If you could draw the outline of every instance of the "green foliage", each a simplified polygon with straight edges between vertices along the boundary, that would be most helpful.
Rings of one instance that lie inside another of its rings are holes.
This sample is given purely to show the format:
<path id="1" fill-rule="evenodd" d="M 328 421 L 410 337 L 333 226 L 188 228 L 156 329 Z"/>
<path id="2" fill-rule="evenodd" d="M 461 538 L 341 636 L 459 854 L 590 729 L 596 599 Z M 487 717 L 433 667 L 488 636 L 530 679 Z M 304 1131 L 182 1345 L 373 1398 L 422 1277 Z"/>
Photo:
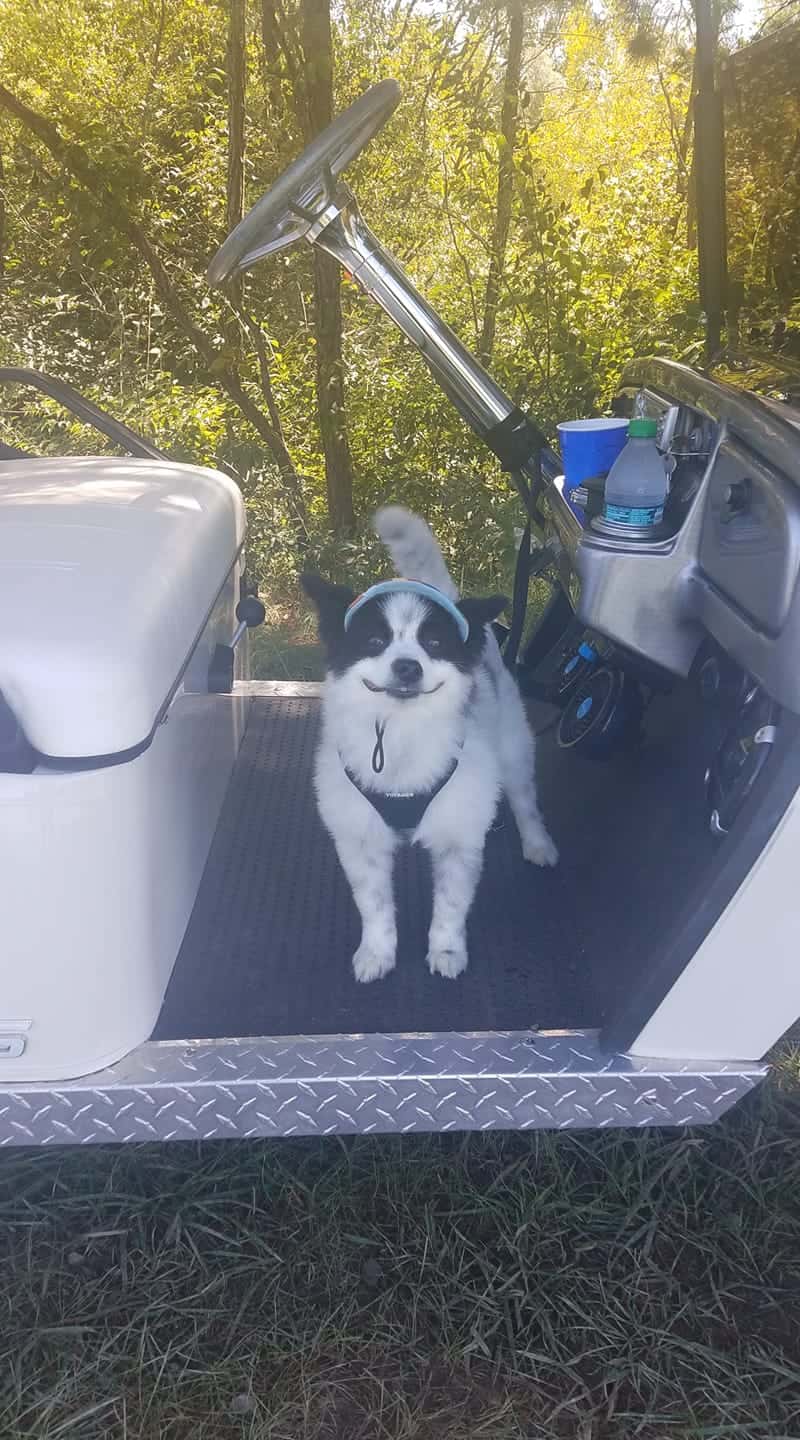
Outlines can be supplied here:
<path id="1" fill-rule="evenodd" d="M 218 359 L 205 365 L 157 294 L 143 260 L 86 191 L 23 126 L 0 109 L 0 153 L 5 174 L 6 236 L 0 363 L 28 363 L 63 377 L 176 455 L 223 467 L 238 478 L 250 505 L 252 561 L 273 586 L 292 586 L 297 565 L 296 536 L 285 513 L 274 460 L 216 381 L 221 366 L 234 368 L 249 395 L 264 408 L 253 347 L 220 294 L 208 290 L 203 273 L 224 226 L 226 145 L 225 23 L 217 0 L 146 1 L 134 7 L 122 0 L 0 0 L 0 51 L 5 85 L 83 148 L 154 244 L 193 322 L 204 331 Z M 601 21 L 582 5 L 531 6 L 524 58 L 514 206 L 492 367 L 508 391 L 544 424 L 606 406 L 625 360 L 643 350 L 681 353 L 699 336 L 694 255 L 686 246 L 686 183 L 674 142 L 688 103 L 690 61 L 678 45 L 661 41 L 657 54 L 632 59 L 625 21 Z M 389 0 L 345 0 L 335 11 L 336 103 L 341 108 L 381 75 L 396 74 L 405 92 L 399 112 L 353 168 L 352 182 L 370 223 L 468 345 L 480 334 L 496 189 L 505 12 L 476 0 L 455 12 Z M 434 522 L 455 572 L 469 588 L 508 580 L 519 508 L 494 460 L 468 433 L 409 345 L 351 283 L 343 285 L 347 413 L 359 517 L 390 497 L 418 507 Z M 246 282 L 246 301 L 265 335 L 273 389 L 288 448 L 305 490 L 311 550 L 328 569 L 366 578 L 383 562 L 368 538 L 330 546 L 315 402 L 311 256 L 300 248 L 264 263 Z M 248 9 L 247 203 L 254 201 L 301 147 L 293 76 L 262 44 L 260 6 Z M 20 400 L 3 415 L 4 438 L 56 452 L 86 444 L 81 431 Z"/>
<path id="2" fill-rule="evenodd" d="M 800 150 L 800 92 L 796 83 L 800 61 L 800 29 L 797 5 L 785 10 L 781 23 L 792 19 L 795 25 L 772 38 L 765 38 L 728 67 L 725 77 L 727 136 L 726 145 L 730 200 L 728 208 L 729 269 L 742 315 L 740 322 L 746 341 L 767 340 L 775 323 L 789 322 L 781 346 L 797 360 L 800 355 L 800 174 L 797 163 Z"/>

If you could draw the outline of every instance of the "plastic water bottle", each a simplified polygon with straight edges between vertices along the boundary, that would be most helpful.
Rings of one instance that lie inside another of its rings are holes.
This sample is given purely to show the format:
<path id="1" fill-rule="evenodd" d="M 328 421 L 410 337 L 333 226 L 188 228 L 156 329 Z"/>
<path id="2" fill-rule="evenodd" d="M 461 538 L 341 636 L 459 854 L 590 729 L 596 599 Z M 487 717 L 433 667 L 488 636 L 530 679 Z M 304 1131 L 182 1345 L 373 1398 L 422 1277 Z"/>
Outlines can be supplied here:
<path id="1" fill-rule="evenodd" d="M 604 518 L 617 524 L 643 528 L 658 525 L 663 517 L 664 505 L 668 490 L 668 476 L 663 459 L 656 445 L 657 423 L 652 418 L 638 417 L 629 421 L 627 442 L 608 473 L 605 487 Z"/>

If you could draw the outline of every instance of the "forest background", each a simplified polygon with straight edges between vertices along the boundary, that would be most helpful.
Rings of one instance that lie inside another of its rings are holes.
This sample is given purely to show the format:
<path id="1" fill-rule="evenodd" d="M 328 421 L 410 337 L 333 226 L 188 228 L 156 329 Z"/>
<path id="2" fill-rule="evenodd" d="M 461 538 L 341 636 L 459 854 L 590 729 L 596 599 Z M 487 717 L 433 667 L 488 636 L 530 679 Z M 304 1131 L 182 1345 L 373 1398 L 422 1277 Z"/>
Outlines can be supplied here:
<path id="1" fill-rule="evenodd" d="M 0 363 L 31 365 L 66 380 L 174 456 L 223 468 L 241 484 L 250 514 L 249 558 L 269 602 L 273 653 L 260 659 L 283 673 L 307 621 L 297 596 L 297 568 L 310 563 L 361 583 L 381 565 L 366 525 L 374 506 L 391 498 L 421 509 L 434 524 L 454 572 L 465 587 L 496 586 L 508 577 L 520 512 L 494 458 L 471 436 L 407 342 L 330 260 L 305 247 L 277 255 L 223 294 L 208 289 L 204 268 L 225 234 L 320 128 L 374 81 L 393 74 L 404 89 L 400 109 L 348 174 L 368 220 L 425 294 L 519 404 L 552 435 L 557 420 L 603 411 L 630 356 L 656 352 L 695 362 L 702 356 L 693 166 L 694 12 L 688 0 L 504 0 L 140 0 L 0 0 Z M 749 323 L 794 325 L 797 274 L 797 99 L 793 133 L 747 138 L 728 157 L 731 270 L 747 294 Z M 21 391 L 5 392 L 0 438 L 42 453 L 97 450 L 97 439 L 52 404 Z M 715 4 L 721 55 L 797 19 L 797 0 Z"/>

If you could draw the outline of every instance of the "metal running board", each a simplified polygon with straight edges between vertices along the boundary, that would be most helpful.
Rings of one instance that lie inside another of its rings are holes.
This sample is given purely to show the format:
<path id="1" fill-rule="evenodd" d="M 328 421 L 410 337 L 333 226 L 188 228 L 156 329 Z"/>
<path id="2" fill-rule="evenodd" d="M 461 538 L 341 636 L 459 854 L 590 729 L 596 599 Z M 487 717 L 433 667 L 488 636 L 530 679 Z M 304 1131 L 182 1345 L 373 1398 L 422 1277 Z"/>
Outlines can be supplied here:
<path id="1" fill-rule="evenodd" d="M 347 1036 L 147 1043 L 105 1071 L 73 1082 L 0 1087 L 0 1145 L 52 1145 L 363 1133 L 398 1133 L 504 1129 L 563 1129 L 698 1125 L 713 1122 L 762 1079 L 764 1065 L 639 1059 L 600 1052 L 595 1031 L 559 1033 L 522 1033 Z"/>

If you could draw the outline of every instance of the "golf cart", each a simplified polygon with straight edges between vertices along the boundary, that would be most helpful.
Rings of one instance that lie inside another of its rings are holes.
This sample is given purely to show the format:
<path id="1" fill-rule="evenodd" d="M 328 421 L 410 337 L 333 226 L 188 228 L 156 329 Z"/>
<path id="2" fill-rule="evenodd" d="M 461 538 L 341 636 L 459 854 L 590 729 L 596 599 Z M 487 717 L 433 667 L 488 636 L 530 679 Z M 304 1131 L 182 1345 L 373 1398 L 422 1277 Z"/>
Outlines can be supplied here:
<path id="1" fill-rule="evenodd" d="M 422 856 L 409 851 L 398 873 L 398 969 L 376 985 L 357 985 L 349 962 L 359 938 L 355 908 L 312 799 L 311 767 L 319 716 L 319 686 L 249 681 L 246 632 L 264 613 L 245 585 L 245 514 L 236 486 L 216 472 L 175 463 L 62 384 L 29 371 L 0 371 L 0 380 L 42 388 L 118 443 L 125 457 L 41 459 L 7 453 L 0 463 L 0 880 L 4 920 L 0 1031 L 0 1141 L 33 1144 L 356 1132 L 699 1124 L 714 1120 L 765 1075 L 763 1056 L 800 1013 L 800 909 L 792 890 L 800 834 L 800 412 L 669 360 L 639 359 L 622 375 L 616 410 L 652 416 L 673 474 L 663 521 L 652 532 L 620 532 L 589 509 L 581 520 L 564 494 L 559 457 L 413 287 L 365 223 L 341 173 L 395 110 L 400 89 L 385 80 L 361 97 L 309 146 L 226 240 L 208 269 L 217 285 L 301 239 L 333 254 L 420 351 L 438 383 L 509 474 L 527 517 L 505 650 L 532 708 L 542 809 L 563 857 L 553 873 L 526 867 L 510 817 L 500 813 L 470 924 L 470 968 L 457 982 L 430 975 L 423 964 L 430 894 Z M 522 645 L 529 576 L 547 567 L 554 597 Z"/>

